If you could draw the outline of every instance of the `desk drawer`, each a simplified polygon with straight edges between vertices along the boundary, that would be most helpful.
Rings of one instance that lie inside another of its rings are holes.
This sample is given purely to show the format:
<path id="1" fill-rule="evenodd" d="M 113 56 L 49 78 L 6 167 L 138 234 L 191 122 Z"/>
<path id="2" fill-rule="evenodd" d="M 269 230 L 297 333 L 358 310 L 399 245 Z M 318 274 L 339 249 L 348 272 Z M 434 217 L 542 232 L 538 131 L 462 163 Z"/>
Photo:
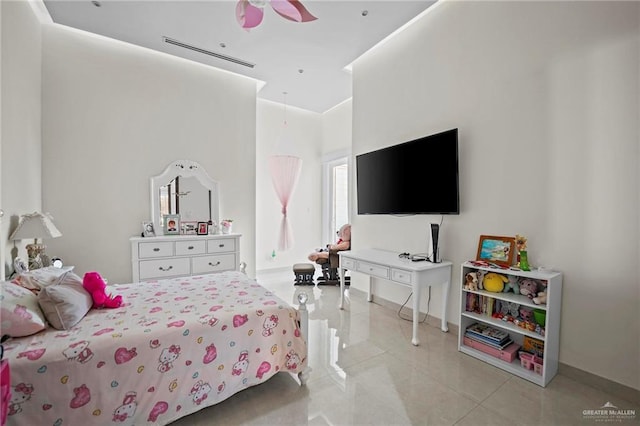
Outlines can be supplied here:
<path id="1" fill-rule="evenodd" d="M 357 270 L 367 274 L 375 276 L 386 279 L 389 279 L 389 268 L 382 266 L 370 263 L 364 262 L 357 262 Z"/>
<path id="2" fill-rule="evenodd" d="M 355 260 L 353 259 L 341 257 L 341 267 L 351 270 L 355 270 L 356 264 Z"/>
<path id="3" fill-rule="evenodd" d="M 227 254 L 223 254 L 217 255 L 196 257 L 192 258 L 193 268 L 193 274 L 202 274 L 235 269 L 235 254 L 231 253 Z"/>
<path id="4" fill-rule="evenodd" d="M 230 238 L 223 238 L 225 239 L 208 240 L 208 247 L 207 252 L 210 253 L 231 252 L 236 250 L 235 247 L 235 240 Z"/>
<path id="5" fill-rule="evenodd" d="M 206 254 L 206 241 L 204 240 L 199 241 L 195 240 L 190 241 L 178 241 L 175 243 L 176 247 L 176 256 L 202 254 Z"/>
<path id="6" fill-rule="evenodd" d="M 189 258 L 175 258 L 173 259 L 152 260 L 140 261 L 140 279 L 143 280 L 153 278 L 161 278 L 185 275 L 190 275 L 190 269 Z"/>
<path id="7" fill-rule="evenodd" d="M 411 284 L 412 282 L 412 276 L 410 272 L 404 270 L 396 269 L 395 268 L 391 270 L 391 276 L 393 281 L 401 282 L 402 283 Z"/>
<path id="8" fill-rule="evenodd" d="M 139 253 L 139 258 L 147 258 L 164 257 L 173 256 L 173 242 L 150 242 L 148 243 L 139 243 L 138 247 Z"/>

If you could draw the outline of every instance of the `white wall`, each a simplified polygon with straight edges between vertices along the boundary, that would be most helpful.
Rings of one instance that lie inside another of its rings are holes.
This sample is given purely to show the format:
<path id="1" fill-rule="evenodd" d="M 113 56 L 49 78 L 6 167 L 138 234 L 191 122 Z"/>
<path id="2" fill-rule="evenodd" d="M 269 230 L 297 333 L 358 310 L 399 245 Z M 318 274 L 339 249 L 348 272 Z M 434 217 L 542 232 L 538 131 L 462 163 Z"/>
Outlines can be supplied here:
<path id="1" fill-rule="evenodd" d="M 43 94 L 42 105 L 43 131 L 42 154 L 43 206 L 52 213 L 63 236 L 51 242 L 48 252 L 61 256 L 80 273 L 95 269 L 112 282 L 131 282 L 131 258 L 129 237 L 140 234 L 142 221 L 150 219 L 149 177 L 163 171 L 170 162 L 179 159 L 189 159 L 199 162 L 215 180 L 221 183 L 221 216 L 234 219 L 234 231 L 241 233 L 241 260 L 248 262 L 248 273 L 255 272 L 255 188 L 256 82 L 250 79 L 113 40 L 53 24 L 43 27 Z"/>
<path id="2" fill-rule="evenodd" d="M 24 246 L 34 240 L 14 242 L 6 240 L 17 226 L 20 215 L 41 210 L 41 56 L 42 52 L 41 31 L 41 23 L 38 15 L 30 3 L 25 1 L 2 2 L 1 30 L 2 34 L 1 65 L 1 139 L 0 152 L 1 174 L 0 206 L 5 212 L 0 233 L 4 247 L 1 267 L 6 269 L 8 277 L 13 270 L 12 259 L 17 256 L 28 258 Z"/>
<path id="3" fill-rule="evenodd" d="M 294 263 L 305 262 L 307 254 L 320 244 L 321 208 L 320 179 L 321 173 L 320 157 L 322 142 L 322 115 L 287 105 L 285 117 L 285 105 L 259 99 L 257 108 L 256 181 L 256 269 L 261 270 L 291 268 Z M 273 187 L 268 165 L 268 157 L 275 154 L 294 155 L 303 159 L 299 181 L 290 201 L 287 214 L 294 236 L 294 244 L 289 250 L 283 251 L 278 250 L 279 229 L 281 221 L 281 205 Z M 277 256 L 272 257 L 274 249 Z"/>
<path id="4" fill-rule="evenodd" d="M 530 263 L 555 268 L 564 273 L 560 362 L 640 390 L 640 331 L 638 274 L 639 242 L 639 126 L 639 4 L 634 2 L 444 2 L 404 32 L 354 63 L 353 102 L 353 155 L 454 127 L 459 127 L 461 215 L 445 217 L 442 233 L 443 256 L 457 264 L 475 257 L 479 234 L 528 236 Z M 392 217 L 388 216 L 355 216 L 353 222 L 356 247 L 384 247 L 401 253 L 426 251 L 429 222 L 439 220 L 439 216 Z M 447 321 L 458 323 L 460 270 L 455 266 Z M 400 304 L 408 294 L 404 289 L 376 282 L 377 292 Z M 441 316 L 439 291 L 434 290 L 431 313 Z M 428 190 L 415 189 L 418 196 L 428 196 Z M 353 285 L 362 287 L 363 281 L 356 279 Z"/>
<path id="5" fill-rule="evenodd" d="M 350 151 L 352 144 L 352 106 L 354 101 L 350 98 L 329 110 L 324 113 L 322 117 L 323 130 L 322 153 L 323 156 L 331 155 L 334 153 Z"/>

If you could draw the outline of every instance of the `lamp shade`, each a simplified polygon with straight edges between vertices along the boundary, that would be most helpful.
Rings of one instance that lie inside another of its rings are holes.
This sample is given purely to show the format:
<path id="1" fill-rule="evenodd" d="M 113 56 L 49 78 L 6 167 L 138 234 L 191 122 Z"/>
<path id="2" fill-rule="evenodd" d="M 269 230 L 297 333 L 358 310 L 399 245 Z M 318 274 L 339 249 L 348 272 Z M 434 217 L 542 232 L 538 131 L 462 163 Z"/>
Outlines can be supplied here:
<path id="1" fill-rule="evenodd" d="M 32 213 L 34 214 L 26 214 L 21 216 L 18 226 L 8 239 L 13 240 L 56 238 L 62 236 L 61 232 L 56 227 L 53 223 L 49 215 L 37 212 Z"/>

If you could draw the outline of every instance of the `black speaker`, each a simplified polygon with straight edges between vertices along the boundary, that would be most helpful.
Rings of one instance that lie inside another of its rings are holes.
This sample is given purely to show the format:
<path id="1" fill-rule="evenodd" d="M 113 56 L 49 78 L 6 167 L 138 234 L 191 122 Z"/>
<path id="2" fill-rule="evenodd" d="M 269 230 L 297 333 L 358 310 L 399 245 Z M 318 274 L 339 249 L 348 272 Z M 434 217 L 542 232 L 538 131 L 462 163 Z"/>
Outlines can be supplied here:
<path id="1" fill-rule="evenodd" d="M 438 250 L 439 225 L 431 223 L 431 245 L 432 257 L 431 259 L 432 263 L 440 263 L 441 261 L 440 254 Z"/>

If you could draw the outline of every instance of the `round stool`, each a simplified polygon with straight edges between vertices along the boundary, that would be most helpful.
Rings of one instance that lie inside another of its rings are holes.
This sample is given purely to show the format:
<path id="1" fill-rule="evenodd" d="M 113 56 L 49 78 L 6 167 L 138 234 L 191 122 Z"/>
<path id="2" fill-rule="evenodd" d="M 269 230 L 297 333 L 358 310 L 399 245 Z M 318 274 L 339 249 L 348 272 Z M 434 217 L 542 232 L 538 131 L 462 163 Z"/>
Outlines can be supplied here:
<path id="1" fill-rule="evenodd" d="M 293 270 L 295 277 L 295 285 L 314 285 L 313 279 L 315 272 L 315 268 L 313 264 L 307 263 L 298 263 L 293 265 Z"/>

